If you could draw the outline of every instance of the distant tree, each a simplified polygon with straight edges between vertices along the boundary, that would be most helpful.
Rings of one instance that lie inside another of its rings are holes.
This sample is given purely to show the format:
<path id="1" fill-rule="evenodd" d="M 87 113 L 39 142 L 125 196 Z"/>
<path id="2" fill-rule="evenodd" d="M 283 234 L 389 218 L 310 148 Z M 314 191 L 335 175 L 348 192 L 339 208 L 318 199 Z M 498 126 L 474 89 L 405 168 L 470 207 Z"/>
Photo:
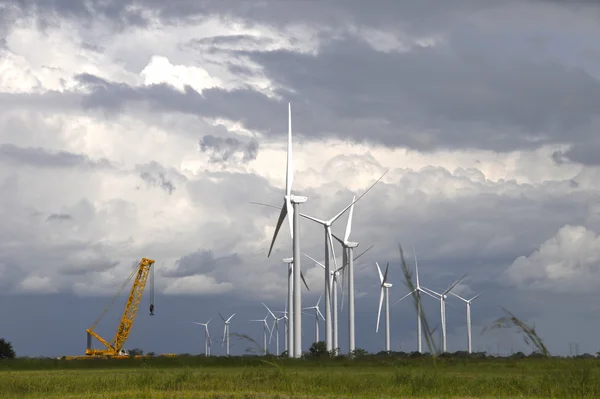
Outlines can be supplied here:
<path id="1" fill-rule="evenodd" d="M 153 357 L 156 356 L 156 353 L 154 352 L 149 352 L 148 351 L 147 356 Z"/>
<path id="2" fill-rule="evenodd" d="M 132 348 L 134 349 L 130 349 L 128 352 L 131 357 L 138 356 L 139 354 L 139 356 L 143 355 L 144 351 L 142 349 L 138 348 Z"/>
<path id="3" fill-rule="evenodd" d="M 284 350 L 281 354 L 280 356 L 283 357 L 287 357 L 288 355 L 288 351 L 286 350 Z"/>
<path id="4" fill-rule="evenodd" d="M 352 357 L 362 357 L 368 355 L 368 352 L 365 350 L 361 348 L 357 348 L 353 350 L 351 354 Z"/>
<path id="5" fill-rule="evenodd" d="M 314 343 L 310 346 L 309 351 L 310 355 L 315 356 L 326 356 L 330 353 L 327 350 L 326 343 L 323 341 L 320 341 L 316 342 L 312 342 Z"/>
<path id="6" fill-rule="evenodd" d="M 13 348 L 12 343 L 8 341 L 3 338 L 0 338 L 0 359 L 13 359 L 17 356 Z"/>

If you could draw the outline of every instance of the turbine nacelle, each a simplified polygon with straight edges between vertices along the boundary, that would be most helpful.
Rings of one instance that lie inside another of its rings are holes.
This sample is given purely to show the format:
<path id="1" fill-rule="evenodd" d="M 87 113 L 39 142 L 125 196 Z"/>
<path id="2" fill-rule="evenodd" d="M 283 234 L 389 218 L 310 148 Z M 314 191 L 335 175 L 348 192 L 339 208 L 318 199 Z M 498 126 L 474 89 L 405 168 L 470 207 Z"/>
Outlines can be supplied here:
<path id="1" fill-rule="evenodd" d="M 293 262 L 293 258 L 291 257 L 289 258 L 285 258 L 284 257 L 283 262 L 289 264 Z"/>
<path id="2" fill-rule="evenodd" d="M 307 202 L 308 198 L 309 197 L 303 196 L 290 195 L 290 201 L 294 204 L 301 204 Z"/>
<path id="3" fill-rule="evenodd" d="M 344 242 L 344 246 L 346 246 L 348 248 L 355 248 L 360 244 L 357 242 L 350 242 L 346 241 L 348 242 Z"/>

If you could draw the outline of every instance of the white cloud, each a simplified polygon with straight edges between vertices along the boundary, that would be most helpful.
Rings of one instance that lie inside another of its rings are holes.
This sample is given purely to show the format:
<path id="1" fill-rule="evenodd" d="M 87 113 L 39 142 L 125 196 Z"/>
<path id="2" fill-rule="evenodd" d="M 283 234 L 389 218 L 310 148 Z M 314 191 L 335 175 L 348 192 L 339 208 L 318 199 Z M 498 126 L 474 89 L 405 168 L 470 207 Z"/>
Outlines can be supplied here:
<path id="1" fill-rule="evenodd" d="M 595 290 L 600 282 L 599 272 L 600 268 L 600 237 L 593 231 L 583 226 L 564 225 L 554 236 L 543 243 L 536 251 L 529 255 L 518 257 L 507 270 L 507 277 L 512 283 L 528 289 L 542 289 L 563 292 L 589 292 Z"/>
<path id="2" fill-rule="evenodd" d="M 198 67 L 189 67 L 182 65 L 174 65 L 169 62 L 168 58 L 160 56 L 153 56 L 147 66 L 141 71 L 140 75 L 144 80 L 144 84 L 148 85 L 165 83 L 170 85 L 184 93 L 185 85 L 189 85 L 201 94 L 203 89 L 219 86 L 220 82 L 212 78 L 205 69 Z"/>

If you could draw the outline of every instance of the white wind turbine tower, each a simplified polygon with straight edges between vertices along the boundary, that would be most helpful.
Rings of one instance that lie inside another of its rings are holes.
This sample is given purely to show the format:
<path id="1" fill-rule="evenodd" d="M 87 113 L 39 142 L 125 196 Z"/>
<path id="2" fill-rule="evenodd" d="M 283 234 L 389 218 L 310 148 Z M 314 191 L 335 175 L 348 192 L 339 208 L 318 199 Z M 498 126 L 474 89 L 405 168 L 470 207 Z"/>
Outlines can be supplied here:
<path id="1" fill-rule="evenodd" d="M 349 354 L 352 354 L 355 349 L 355 324 L 354 279 L 354 267 L 353 250 L 358 246 L 358 242 L 352 242 L 348 241 L 351 229 L 354 205 L 352 203 L 350 210 L 343 241 L 335 235 L 332 236 L 342 245 L 343 251 L 343 270 L 348 264 L 348 297 L 349 303 L 348 308 L 349 338 Z M 343 299 L 344 291 L 343 287 L 344 277 L 342 277 L 342 307 L 343 305 Z M 353 203 L 354 203 L 356 197 L 353 197 Z"/>
<path id="2" fill-rule="evenodd" d="M 263 349 L 265 356 L 267 353 L 267 332 L 268 330 L 270 334 L 270 329 L 269 329 L 267 321 L 268 315 L 263 319 L 250 320 L 250 321 L 257 322 L 262 322 L 263 324 Z"/>
<path id="3" fill-rule="evenodd" d="M 315 338 L 315 342 L 319 342 L 320 335 L 319 332 L 319 315 L 324 321 L 325 319 L 321 312 L 319 308 L 319 304 L 323 294 L 321 294 L 318 300 L 316 305 L 314 306 L 304 308 L 304 310 L 315 309 L 315 334 L 316 332 Z"/>
<path id="4" fill-rule="evenodd" d="M 447 295 L 460 281 L 466 277 L 466 274 L 456 281 L 447 289 L 441 294 L 434 291 L 425 287 L 422 288 L 428 291 L 433 294 L 437 296 L 440 301 L 440 317 L 441 323 L 442 345 L 442 353 L 447 352 L 447 344 L 446 321 L 446 316 L 445 307 L 446 303 Z"/>
<path id="5" fill-rule="evenodd" d="M 469 354 L 473 353 L 472 352 L 472 346 L 471 323 L 471 302 L 484 293 L 482 292 L 468 300 L 463 298 L 458 295 L 451 292 L 452 295 L 460 299 L 466 303 L 466 309 L 467 329 L 468 351 Z"/>
<path id="6" fill-rule="evenodd" d="M 221 318 L 224 322 L 223 344 L 222 345 L 226 343 L 226 355 L 229 356 L 230 354 L 230 325 L 231 319 L 235 316 L 235 312 L 227 319 L 226 319 L 219 313 L 218 313 Z"/>
<path id="7" fill-rule="evenodd" d="M 332 319 L 332 305 L 331 280 L 329 277 L 331 273 L 330 264 L 330 250 L 334 261 L 335 270 L 337 270 L 337 265 L 333 243 L 331 229 L 331 225 L 368 192 L 384 177 L 388 170 L 386 170 L 381 177 L 362 194 L 331 219 L 327 220 L 323 220 L 300 213 L 301 216 L 322 225 L 324 227 L 325 237 L 325 254 L 324 258 L 325 262 L 325 314 L 326 342 L 327 350 L 329 351 L 333 350 Z"/>
<path id="8" fill-rule="evenodd" d="M 292 195 L 293 172 L 292 149 L 291 104 L 288 104 L 288 134 L 287 153 L 286 176 L 286 189 L 284 197 L 284 203 L 281 210 L 274 233 L 268 255 L 269 258 L 279 230 L 287 214 L 288 217 L 290 232 L 293 242 L 293 259 L 295 259 L 293 271 L 293 307 L 290 305 L 290 312 L 293 318 L 293 332 L 290 336 L 293 340 L 293 346 L 290 342 L 290 351 L 297 358 L 301 357 L 302 353 L 301 320 L 301 304 L 300 273 L 301 269 L 300 252 L 299 205 L 306 202 L 308 198 L 304 196 L 300 196 Z"/>
<path id="9" fill-rule="evenodd" d="M 269 345 L 270 343 L 273 335 L 273 331 L 275 331 L 276 337 L 276 356 L 280 356 L 279 345 L 279 337 L 278 322 L 283 319 L 285 319 L 285 316 L 278 317 L 268 308 L 266 304 L 262 303 L 264 307 L 268 310 L 269 314 L 274 318 L 273 326 L 270 331 L 271 331 L 269 339 Z"/>
<path id="10" fill-rule="evenodd" d="M 379 264 L 375 262 L 379 274 L 381 290 L 380 294 L 378 315 L 376 331 L 377 333 L 378 331 L 381 313 L 384 298 L 385 296 L 386 308 L 385 306 L 386 331 L 386 335 L 385 339 L 386 343 L 386 352 L 390 352 L 391 348 L 390 341 L 390 329 L 389 306 L 389 290 L 393 285 L 387 282 L 388 276 L 389 262 L 386 266 L 385 274 L 382 274 Z"/>
<path id="11" fill-rule="evenodd" d="M 210 336 L 208 328 L 208 325 L 212 319 L 212 317 L 211 317 L 208 322 L 204 323 L 197 322 L 193 322 L 194 324 L 201 325 L 205 327 L 205 355 L 206 357 L 210 356 L 211 342 Z"/>
<path id="12" fill-rule="evenodd" d="M 437 299 L 430 293 L 426 291 L 420 286 L 418 268 L 418 264 L 417 259 L 416 252 L 413 244 L 413 249 L 415 261 L 416 286 L 414 290 L 410 292 L 400 299 L 393 304 L 392 307 L 401 301 L 408 297 L 414 293 L 416 293 L 417 305 L 417 332 L 418 352 L 422 354 L 422 339 L 421 300 L 421 293 L 428 295 L 435 299 Z"/>
<path id="13" fill-rule="evenodd" d="M 286 307 L 286 314 L 285 318 L 286 322 L 286 342 L 285 346 L 288 353 L 288 357 L 293 357 L 293 352 L 288 349 L 294 347 L 293 342 L 294 327 L 293 326 L 294 319 L 293 314 L 293 288 L 294 272 L 293 274 L 294 265 L 293 258 L 284 258 L 282 261 L 288 265 L 288 295 Z M 300 276 L 304 284 L 308 291 L 310 291 L 303 274 L 300 270 Z M 289 317 L 287 314 L 287 310 L 289 307 Z"/>

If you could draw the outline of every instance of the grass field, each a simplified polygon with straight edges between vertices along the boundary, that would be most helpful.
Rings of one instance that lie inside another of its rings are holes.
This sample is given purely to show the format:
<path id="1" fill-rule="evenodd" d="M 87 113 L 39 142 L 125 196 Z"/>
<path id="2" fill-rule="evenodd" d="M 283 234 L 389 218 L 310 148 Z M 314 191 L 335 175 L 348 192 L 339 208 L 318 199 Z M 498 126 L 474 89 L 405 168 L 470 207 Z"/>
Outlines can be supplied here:
<path id="1" fill-rule="evenodd" d="M 600 360 L 588 359 L 527 358 L 523 359 L 463 359 L 433 358 L 397 359 L 386 357 L 369 357 L 358 359 L 315 359 L 299 360 L 250 357 L 234 358 L 191 357 L 114 360 L 87 360 L 77 361 L 22 359 L 0 361 L 0 399 L 23 398 L 226 398 L 333 398 L 348 397 L 371 398 L 592 398 L 600 398 Z"/>

